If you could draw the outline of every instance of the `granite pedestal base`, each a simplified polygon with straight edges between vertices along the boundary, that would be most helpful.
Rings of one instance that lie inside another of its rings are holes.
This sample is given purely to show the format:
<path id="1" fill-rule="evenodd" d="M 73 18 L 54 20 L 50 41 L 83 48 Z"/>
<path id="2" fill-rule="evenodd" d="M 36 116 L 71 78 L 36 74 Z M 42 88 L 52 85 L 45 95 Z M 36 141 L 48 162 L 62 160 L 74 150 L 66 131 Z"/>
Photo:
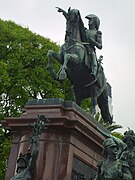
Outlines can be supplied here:
<path id="1" fill-rule="evenodd" d="M 32 99 L 34 100 L 29 100 L 25 107 L 21 116 L 19 117 L 8 118 L 3 121 L 4 126 L 12 131 L 13 135 L 13 140 L 10 154 L 9 158 L 8 167 L 6 175 L 5 180 L 9 180 L 16 172 L 16 162 L 18 157 L 21 152 L 26 153 L 29 143 L 29 136 L 31 132 L 31 127 L 28 125 L 32 125 L 37 119 L 37 115 L 43 114 L 47 116 L 50 121 L 48 125 L 48 128 L 44 130 L 40 138 L 40 150 L 37 161 L 36 165 L 35 174 L 33 178 L 35 180 L 69 180 L 73 179 L 73 176 L 83 176 L 87 179 L 93 178 L 96 172 L 96 166 L 98 161 L 103 158 L 102 155 L 103 150 L 102 143 L 104 139 L 98 131 L 97 128 L 104 128 L 95 121 L 92 117 L 87 114 L 78 106 L 74 102 L 70 101 L 65 101 L 62 99 L 46 99 L 40 100 Z"/>

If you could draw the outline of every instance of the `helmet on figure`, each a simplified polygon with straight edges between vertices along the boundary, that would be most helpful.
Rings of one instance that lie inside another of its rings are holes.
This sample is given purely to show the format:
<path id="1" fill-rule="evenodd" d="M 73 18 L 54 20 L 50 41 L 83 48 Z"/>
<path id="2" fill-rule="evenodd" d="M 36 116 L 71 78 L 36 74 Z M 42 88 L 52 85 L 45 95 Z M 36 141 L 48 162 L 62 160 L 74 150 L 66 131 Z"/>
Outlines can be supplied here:
<path id="1" fill-rule="evenodd" d="M 100 25 L 100 21 L 98 17 L 96 15 L 93 14 L 87 15 L 85 18 L 89 20 L 90 22 L 92 18 L 93 19 L 95 24 L 95 28 L 98 30 Z"/>
<path id="2" fill-rule="evenodd" d="M 109 138 L 105 139 L 105 141 L 103 143 L 104 148 L 107 149 L 109 147 L 117 147 L 117 145 L 112 138 Z"/>

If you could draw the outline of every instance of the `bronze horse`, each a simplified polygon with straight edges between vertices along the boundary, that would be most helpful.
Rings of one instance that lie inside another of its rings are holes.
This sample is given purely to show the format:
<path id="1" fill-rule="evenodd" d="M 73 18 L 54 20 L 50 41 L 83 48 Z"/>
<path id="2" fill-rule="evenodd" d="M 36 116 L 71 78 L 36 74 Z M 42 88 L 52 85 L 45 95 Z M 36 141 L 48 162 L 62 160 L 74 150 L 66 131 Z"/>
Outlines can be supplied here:
<path id="1" fill-rule="evenodd" d="M 108 103 L 107 86 L 106 79 L 104 75 L 103 69 L 101 65 L 101 57 L 99 58 L 98 63 L 98 68 L 96 77 L 93 81 L 90 70 L 84 63 L 87 57 L 88 59 L 89 57 L 86 46 L 87 42 L 87 41 L 85 33 L 85 28 L 81 18 L 80 13 L 78 10 L 74 9 L 69 9 L 67 14 L 68 16 L 66 26 L 67 24 L 66 31 L 65 42 L 60 48 L 59 53 L 54 52 L 53 50 L 49 50 L 47 55 L 48 57 L 48 70 L 49 68 L 51 74 L 54 78 L 54 79 L 62 81 L 63 80 L 67 77 L 71 82 L 73 87 L 74 97 L 74 101 L 79 105 L 81 105 L 82 100 L 87 99 L 85 98 L 91 97 L 92 105 L 92 111 L 93 113 L 95 109 L 95 105 L 98 104 L 98 105 L 101 110 L 101 114 L 103 119 L 105 123 L 112 123 L 112 118 L 109 111 Z M 58 73 L 56 74 L 52 66 L 52 57 L 55 59 L 62 65 Z"/>

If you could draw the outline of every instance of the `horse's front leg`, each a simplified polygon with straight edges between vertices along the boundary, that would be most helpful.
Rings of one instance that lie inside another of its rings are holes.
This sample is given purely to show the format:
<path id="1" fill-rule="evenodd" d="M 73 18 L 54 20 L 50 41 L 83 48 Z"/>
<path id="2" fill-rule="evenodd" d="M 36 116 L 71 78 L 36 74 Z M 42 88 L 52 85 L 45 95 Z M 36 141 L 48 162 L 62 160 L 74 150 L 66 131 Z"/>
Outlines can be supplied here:
<path id="1" fill-rule="evenodd" d="M 57 53 L 52 50 L 49 50 L 47 54 L 48 60 L 48 66 L 52 66 L 52 60 L 51 59 L 52 57 L 57 60 L 58 63 L 62 64 L 63 62 L 60 54 Z"/>
<path id="2" fill-rule="evenodd" d="M 78 56 L 75 54 L 66 54 L 65 53 L 64 58 L 63 68 L 66 69 L 69 61 L 70 59 L 70 61 L 79 62 L 78 60 Z"/>
<path id="3" fill-rule="evenodd" d="M 64 62 L 61 68 L 61 71 L 59 77 L 60 80 L 65 80 L 67 77 L 66 71 L 68 64 L 69 61 L 78 61 L 78 56 L 75 54 L 71 54 L 67 53 L 67 55 L 65 52 L 64 58 Z"/>
<path id="4" fill-rule="evenodd" d="M 59 79 L 62 81 L 66 79 L 67 77 L 66 71 L 68 62 L 70 58 L 70 54 L 66 54 L 65 52 L 64 57 L 64 62 L 61 68 L 59 75 Z"/>
<path id="5" fill-rule="evenodd" d="M 58 80 L 58 76 L 55 72 L 52 65 L 53 64 L 52 59 L 52 57 L 58 61 L 56 62 L 60 62 L 58 63 L 62 64 L 62 60 L 61 55 L 57 53 L 52 50 L 49 50 L 47 54 L 48 59 L 48 63 L 47 68 L 50 72 L 51 76 L 55 79 Z"/>

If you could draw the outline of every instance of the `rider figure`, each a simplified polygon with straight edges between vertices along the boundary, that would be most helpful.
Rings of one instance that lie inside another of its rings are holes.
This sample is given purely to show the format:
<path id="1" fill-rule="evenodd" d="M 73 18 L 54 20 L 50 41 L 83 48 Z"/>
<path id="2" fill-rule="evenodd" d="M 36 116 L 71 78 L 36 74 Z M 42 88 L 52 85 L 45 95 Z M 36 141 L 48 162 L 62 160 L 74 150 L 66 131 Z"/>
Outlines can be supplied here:
<path id="1" fill-rule="evenodd" d="M 89 29 L 86 29 L 86 34 L 87 40 L 89 44 L 89 45 L 86 46 L 89 56 L 88 59 L 85 60 L 85 64 L 90 70 L 91 68 L 91 76 L 92 74 L 94 79 L 95 78 L 97 73 L 97 59 L 95 46 L 96 47 L 99 49 L 102 49 L 102 35 L 101 31 L 98 31 L 100 23 L 100 21 L 98 17 L 96 15 L 90 14 L 91 15 L 87 15 L 85 18 L 89 20 L 88 26 L 89 24 Z"/>
<path id="2" fill-rule="evenodd" d="M 87 42 L 85 46 L 87 50 L 89 55 L 87 59 L 86 57 L 85 64 L 91 71 L 91 75 L 93 76 L 94 80 L 97 74 L 97 62 L 96 49 L 95 47 L 99 48 L 97 49 L 102 49 L 102 35 L 101 31 L 98 31 L 100 23 L 100 21 L 98 17 L 95 15 L 91 14 L 85 17 L 85 18 L 89 20 L 88 26 L 89 24 L 89 29 L 86 29 L 86 36 L 88 44 L 87 45 Z M 58 7 L 56 7 L 58 10 L 58 12 L 62 12 L 65 18 L 68 19 L 68 13 L 64 10 Z M 68 34 L 66 31 L 65 40 L 65 42 L 68 38 Z M 68 11 L 69 13 L 70 9 L 70 7 Z"/>

